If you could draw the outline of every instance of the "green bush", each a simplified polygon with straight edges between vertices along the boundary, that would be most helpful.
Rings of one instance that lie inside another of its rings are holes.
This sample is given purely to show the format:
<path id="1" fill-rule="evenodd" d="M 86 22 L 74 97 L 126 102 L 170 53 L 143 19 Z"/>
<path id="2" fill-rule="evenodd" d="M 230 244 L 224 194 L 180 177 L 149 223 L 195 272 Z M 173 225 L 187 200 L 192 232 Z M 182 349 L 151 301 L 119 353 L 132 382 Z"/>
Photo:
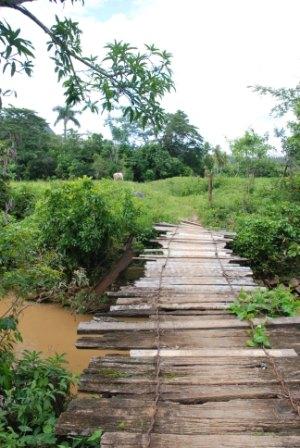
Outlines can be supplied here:
<path id="1" fill-rule="evenodd" d="M 0 173 L 0 211 L 3 210 L 5 210 L 6 205 L 8 202 L 10 194 L 10 190 L 7 178 Z M 0 169 L 2 170 L 2 166 Z"/>
<path id="2" fill-rule="evenodd" d="M 243 217 L 239 219 L 237 226 L 237 236 L 233 243 L 234 250 L 249 260 L 256 273 L 262 275 L 269 275 L 278 272 L 284 273 L 293 270 L 299 269 L 300 253 L 300 206 L 291 207 L 289 205 L 262 210 L 261 214 L 257 215 Z"/>
<path id="3" fill-rule="evenodd" d="M 40 233 L 40 242 L 48 250 L 54 250 L 61 254 L 66 267 L 70 272 L 79 266 L 90 270 L 108 258 L 110 254 L 117 252 L 130 234 L 138 234 L 137 221 L 139 210 L 132 194 L 125 186 L 109 181 L 103 181 L 97 184 L 90 179 L 83 179 L 56 185 L 47 191 L 44 197 L 38 202 L 35 216 Z"/>
<path id="4" fill-rule="evenodd" d="M 37 447 L 35 448 L 76 447 L 98 446 L 102 431 L 97 431 L 92 437 L 70 438 L 66 441 L 59 441 L 55 434 L 55 426 L 57 418 L 64 409 L 69 397 L 70 387 L 74 382 L 74 377 L 64 367 L 64 357 L 57 355 L 43 360 L 38 352 L 25 351 L 21 359 L 16 360 L 10 355 L 10 367 L 5 371 L 1 370 L 0 392 L 2 401 L 0 411 L 0 446 L 6 448 Z M 7 359 L 8 352 L 0 353 L 1 364 L 5 355 Z M 8 381 L 3 380 L 4 375 L 9 375 Z"/>
<path id="5" fill-rule="evenodd" d="M 18 219 L 22 219 L 27 216 L 29 216 L 33 212 L 35 204 L 37 200 L 37 192 L 32 188 L 28 185 L 24 184 L 20 184 L 11 189 L 11 193 L 12 207 L 11 214 Z"/>
<path id="6" fill-rule="evenodd" d="M 12 222 L 3 226 L 0 235 L 0 294 L 4 294 L 8 291 L 14 291 L 16 295 L 28 296 L 28 294 L 33 293 L 43 289 L 49 290 L 57 285 L 63 279 L 63 269 L 61 263 L 61 258 L 57 252 L 46 250 L 40 246 L 39 241 L 40 233 L 35 221 L 30 216 L 22 221 L 18 222 Z"/>

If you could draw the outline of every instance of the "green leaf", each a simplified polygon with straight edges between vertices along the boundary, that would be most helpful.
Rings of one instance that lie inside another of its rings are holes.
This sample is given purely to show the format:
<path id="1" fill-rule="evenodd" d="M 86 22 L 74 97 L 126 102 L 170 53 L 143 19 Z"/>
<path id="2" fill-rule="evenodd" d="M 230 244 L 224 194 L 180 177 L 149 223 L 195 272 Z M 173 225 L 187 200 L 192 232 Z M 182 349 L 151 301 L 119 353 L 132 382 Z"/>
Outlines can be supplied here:
<path id="1" fill-rule="evenodd" d="M 15 331 L 17 328 L 17 320 L 13 317 L 12 316 L 8 317 L 0 318 L 0 331 L 6 331 L 11 330 Z"/>

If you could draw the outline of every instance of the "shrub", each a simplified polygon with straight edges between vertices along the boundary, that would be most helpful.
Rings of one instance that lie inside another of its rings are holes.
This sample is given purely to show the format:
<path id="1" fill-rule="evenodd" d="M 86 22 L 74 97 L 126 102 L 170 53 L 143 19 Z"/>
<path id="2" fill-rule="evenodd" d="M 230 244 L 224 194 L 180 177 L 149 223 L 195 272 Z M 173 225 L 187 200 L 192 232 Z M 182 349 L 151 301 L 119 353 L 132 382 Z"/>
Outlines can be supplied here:
<path id="1" fill-rule="evenodd" d="M 64 277 L 59 254 L 53 251 L 47 251 L 40 247 L 39 242 L 39 230 L 33 219 L 30 217 L 18 222 L 12 222 L 2 227 L 0 234 L 0 251 L 1 255 L 0 262 L 0 295 L 8 291 L 13 291 L 18 295 L 26 296 L 30 293 L 36 292 L 41 289 L 51 289 Z"/>
<path id="2" fill-rule="evenodd" d="M 10 191 L 7 178 L 0 173 L 0 211 L 3 210 L 5 210 L 6 205 L 9 199 Z M 2 166 L 0 169 L 2 170 Z"/>
<path id="3" fill-rule="evenodd" d="M 74 382 L 74 376 L 65 369 L 63 356 L 56 355 L 43 360 L 38 352 L 25 351 L 21 359 L 17 361 L 11 356 L 10 368 L 5 372 L 1 371 L 2 376 L 9 373 L 9 380 L 0 383 L 0 392 L 2 401 L 0 411 L 0 446 L 8 448 L 34 447 L 38 448 L 73 447 L 99 446 L 101 431 L 97 431 L 92 437 L 70 438 L 66 441 L 60 443 L 55 434 L 55 425 L 57 417 L 64 409 L 69 395 L 70 387 Z M 0 354 L 0 360 L 9 353 Z"/>
<path id="4" fill-rule="evenodd" d="M 61 254 L 68 271 L 72 271 L 80 266 L 90 270 L 102 262 L 119 249 L 129 235 L 137 233 L 137 218 L 139 214 L 139 210 L 130 191 L 124 185 L 118 186 L 111 181 L 104 181 L 98 184 L 94 183 L 91 179 L 85 178 L 77 181 L 56 185 L 47 191 L 44 198 L 37 204 L 36 217 L 40 235 L 40 241 L 47 250 L 54 250 Z"/>
<path id="5" fill-rule="evenodd" d="M 278 272 L 284 273 L 299 268 L 300 252 L 300 207 L 283 206 L 280 208 L 267 209 L 259 215 L 248 216 L 240 218 L 237 225 L 237 236 L 233 243 L 233 248 L 241 255 L 247 258 L 258 275 L 269 275 Z"/>
<path id="6" fill-rule="evenodd" d="M 33 212 L 35 204 L 37 200 L 37 192 L 32 188 L 25 184 L 20 184 L 11 189 L 12 210 L 11 211 L 12 215 L 18 219 L 22 219 L 27 216 L 28 216 Z"/>

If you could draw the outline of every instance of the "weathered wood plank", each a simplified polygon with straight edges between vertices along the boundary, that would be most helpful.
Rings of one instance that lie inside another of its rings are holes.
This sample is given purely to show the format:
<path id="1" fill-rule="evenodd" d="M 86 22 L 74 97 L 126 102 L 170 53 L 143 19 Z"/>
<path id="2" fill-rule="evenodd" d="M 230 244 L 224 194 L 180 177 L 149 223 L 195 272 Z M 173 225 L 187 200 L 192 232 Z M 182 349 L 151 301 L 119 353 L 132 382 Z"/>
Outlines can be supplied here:
<path id="1" fill-rule="evenodd" d="M 265 351 L 261 349 L 227 349 L 229 350 L 221 349 L 198 349 L 190 350 L 174 349 L 176 350 L 160 349 L 160 357 L 174 356 L 178 357 L 179 356 L 187 357 L 190 356 L 194 357 L 207 356 L 211 357 L 212 356 L 222 356 L 239 357 L 243 356 L 256 357 L 266 357 Z M 277 358 L 278 357 L 296 357 L 297 353 L 292 349 L 267 349 L 266 351 L 269 356 Z M 157 350 L 136 350 L 132 349 L 130 352 L 130 356 L 135 357 L 147 357 L 145 356 L 153 357 L 157 356 Z"/>
<path id="2" fill-rule="evenodd" d="M 216 258 L 214 253 L 204 253 L 200 255 L 194 255 L 194 256 L 190 254 L 182 255 L 184 254 L 171 255 L 167 257 L 171 259 L 190 260 L 197 260 L 201 261 L 207 259 L 214 259 Z M 218 259 L 225 260 L 229 260 L 234 262 L 241 261 L 247 261 L 245 258 L 231 255 L 232 254 L 220 254 Z M 132 258 L 138 260 L 148 260 L 165 259 L 167 255 L 144 255 L 142 254 L 137 257 Z"/>
<path id="3" fill-rule="evenodd" d="M 190 303 L 179 303 L 173 302 L 167 303 L 159 302 L 157 305 L 159 309 L 164 310 L 169 310 L 173 312 L 190 311 L 215 310 L 226 310 L 228 306 L 224 302 L 208 302 L 196 303 L 198 302 Z M 119 304 L 109 307 L 112 312 L 131 310 L 133 316 L 136 311 L 142 310 L 149 311 L 149 313 L 156 312 L 156 308 L 153 308 L 152 304 L 140 303 L 128 303 L 125 305 Z"/>
<path id="4" fill-rule="evenodd" d="M 265 290 L 266 288 L 255 286 L 246 286 L 232 285 L 232 289 L 229 284 L 227 285 L 178 285 L 171 287 L 164 287 L 160 295 L 162 297 L 175 295 L 179 294 L 183 295 L 192 294 L 198 294 L 203 296 L 203 297 L 207 296 L 223 294 L 229 294 L 233 295 L 234 293 L 238 294 L 242 290 L 246 291 Z M 147 286 L 143 287 L 135 287 L 129 286 L 120 289 L 119 291 L 113 291 L 108 293 L 107 295 L 113 297 L 137 297 L 142 296 L 155 297 L 157 293 L 157 288 L 152 288 Z"/>
<path id="5" fill-rule="evenodd" d="M 236 367 L 238 362 L 239 367 L 252 368 L 265 368 L 265 366 L 271 365 L 269 358 L 261 359 L 261 357 L 254 358 L 256 357 L 241 356 L 237 359 L 234 357 L 229 357 L 225 354 L 224 356 L 216 357 L 213 356 L 209 357 L 165 357 L 161 358 L 160 363 L 162 368 L 182 367 L 182 368 L 192 366 L 193 368 L 196 366 L 232 366 Z M 155 361 L 151 358 L 147 357 L 142 358 L 142 357 L 135 358 L 127 355 L 115 354 L 117 355 L 106 355 L 103 357 L 92 357 L 90 363 L 91 366 L 93 366 L 117 364 L 125 366 L 134 366 L 134 368 L 138 368 L 142 366 L 153 366 Z M 283 358 L 285 357 L 276 359 L 276 365 L 278 365 L 280 369 L 292 369 L 293 366 L 297 366 L 300 361 L 300 357 L 292 358 Z"/>
<path id="6" fill-rule="evenodd" d="M 169 348 L 179 347 L 186 348 L 215 348 L 244 347 L 249 337 L 244 329 L 222 329 L 206 330 L 167 331 L 161 333 L 161 343 L 162 347 Z M 115 348 L 120 349 L 131 349 L 138 348 L 151 349 L 156 347 L 156 336 L 154 332 L 150 331 L 139 331 L 138 334 L 132 331 L 120 331 L 106 332 L 100 335 L 88 336 L 79 338 L 76 343 L 76 348 L 82 348 L 111 349 Z"/>
<path id="7" fill-rule="evenodd" d="M 291 410 L 288 400 L 280 399 L 253 399 L 251 400 L 231 400 L 223 402 L 208 402 L 198 405 L 187 406 L 182 404 L 163 402 L 158 404 L 157 416 L 155 426 L 155 433 L 180 434 L 210 434 L 252 432 L 266 431 L 271 432 L 286 431 L 290 434 L 299 429 L 299 421 Z M 138 400 L 114 398 L 108 399 L 85 398 L 74 400 L 67 411 L 60 416 L 56 429 L 57 433 L 61 435 L 68 434 L 86 434 L 91 433 L 95 430 L 101 428 L 105 431 L 115 431 L 120 429 L 132 432 L 146 432 L 149 427 L 153 408 L 153 402 L 143 398 Z"/>
<path id="8" fill-rule="evenodd" d="M 205 329 L 228 328 L 251 328 L 251 324 L 247 321 L 243 321 L 236 319 L 209 319 L 196 317 L 192 318 L 178 319 L 169 319 L 166 317 L 162 319 L 161 318 L 159 326 L 161 330 L 182 330 Z M 78 334 L 100 334 L 109 331 L 147 331 L 151 330 L 155 331 L 157 327 L 156 321 L 151 320 L 147 320 L 140 322 L 126 322 L 115 319 L 99 319 L 80 323 L 77 330 Z M 263 323 L 269 326 L 295 325 L 296 324 L 300 325 L 300 316 L 298 317 L 288 317 L 269 319 L 253 319 L 253 323 L 256 325 Z"/>
<path id="9" fill-rule="evenodd" d="M 274 434 L 269 435 L 267 434 L 238 434 L 236 435 L 232 434 L 210 435 L 212 434 L 200 435 L 160 434 L 154 433 L 151 437 L 151 443 L 156 448 L 246 448 L 293 448 L 300 447 L 300 436 L 282 436 Z M 123 447 L 146 448 L 148 439 L 146 435 L 136 433 L 120 432 L 106 432 L 102 438 L 101 444 L 102 448 L 116 448 Z"/>
<path id="10" fill-rule="evenodd" d="M 220 385 L 187 385 L 183 384 L 177 385 L 161 384 L 160 389 L 160 401 L 171 401 L 179 403 L 191 404 L 200 403 L 206 401 L 221 401 L 235 399 L 242 399 L 246 400 L 255 399 L 281 398 L 283 393 L 280 385 L 276 382 L 265 384 L 260 384 L 256 383 L 250 384 Z M 132 397 L 136 398 L 140 397 L 151 398 L 155 397 L 156 385 L 150 382 L 146 383 L 120 383 L 113 381 L 111 383 L 92 381 L 84 377 L 79 384 L 79 391 L 85 393 L 100 394 L 111 397 L 115 395 L 129 398 Z M 293 384 L 287 383 L 292 395 L 299 399 L 299 383 Z"/>
<path id="11" fill-rule="evenodd" d="M 234 301 L 237 295 L 235 296 L 225 293 L 215 294 L 192 294 L 175 294 L 167 295 L 161 294 L 161 295 L 158 301 L 154 295 L 154 297 L 146 294 L 145 295 L 137 296 L 129 297 L 131 296 L 123 297 L 119 297 L 116 302 L 116 304 L 121 305 L 144 304 L 153 305 L 168 304 L 174 306 L 174 304 L 179 303 L 185 304 L 188 303 L 193 303 L 199 307 L 203 306 L 203 303 L 210 303 L 212 304 L 222 302 L 230 302 Z"/>
<path id="12" fill-rule="evenodd" d="M 241 328 L 214 328 L 216 329 L 183 330 L 163 330 L 161 333 L 161 347 L 171 349 L 175 348 L 190 349 L 203 349 L 207 348 L 211 349 L 222 348 L 244 348 L 249 338 L 248 330 Z M 139 332 L 125 331 L 118 331 L 104 332 L 100 335 L 93 335 L 80 338 L 75 345 L 79 348 L 92 348 L 111 349 L 116 348 L 121 349 L 132 349 L 136 348 L 143 349 L 151 349 L 156 347 L 155 331 L 137 331 Z M 299 349 L 299 338 L 293 327 L 275 327 L 270 330 L 270 335 L 271 343 L 273 348 L 292 348 Z"/>
<path id="13" fill-rule="evenodd" d="M 160 384 L 161 399 L 184 402 L 191 402 L 207 400 L 220 400 L 238 398 L 256 398 L 281 397 L 282 389 L 274 376 L 272 366 L 269 360 L 239 358 L 238 360 L 229 362 L 229 358 L 203 358 L 193 359 L 193 362 L 188 363 L 189 358 L 176 360 L 163 358 L 161 364 Z M 93 358 L 80 380 L 79 390 L 86 392 L 107 394 L 138 395 L 155 394 L 156 389 L 155 366 L 155 360 L 148 358 L 139 360 L 127 357 L 121 360 L 116 357 Z M 298 391 L 297 395 L 300 399 L 299 383 L 300 384 L 299 358 L 278 358 L 276 365 L 280 372 L 284 374 L 286 382 L 293 391 Z"/>
<path id="14" fill-rule="evenodd" d="M 172 277 L 164 276 L 161 283 L 162 288 L 171 286 L 176 285 L 186 285 L 190 286 L 195 285 L 228 285 L 229 281 L 232 285 L 239 286 L 257 286 L 253 279 L 251 277 L 245 276 L 241 277 L 237 276 L 229 276 L 228 277 L 220 276 L 216 276 L 210 277 L 206 276 L 188 277 L 181 276 L 179 277 Z M 154 287 L 158 288 L 160 284 L 160 278 L 158 277 L 155 278 L 151 277 L 146 277 L 136 281 L 135 284 L 137 287 L 141 287 L 145 285 L 147 287 Z"/>

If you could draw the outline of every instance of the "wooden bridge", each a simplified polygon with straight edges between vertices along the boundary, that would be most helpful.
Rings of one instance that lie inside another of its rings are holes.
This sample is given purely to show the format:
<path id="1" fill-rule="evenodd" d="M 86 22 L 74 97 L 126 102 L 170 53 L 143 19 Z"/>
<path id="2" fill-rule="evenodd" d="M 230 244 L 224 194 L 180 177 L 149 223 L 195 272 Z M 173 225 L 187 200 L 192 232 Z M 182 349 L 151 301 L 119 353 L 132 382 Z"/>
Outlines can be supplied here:
<path id="1" fill-rule="evenodd" d="M 123 287 L 115 294 L 116 302 L 107 316 L 97 316 L 90 322 L 80 324 L 77 332 L 81 335 L 76 346 L 81 349 L 92 348 L 124 350 L 124 354 L 93 359 L 81 376 L 79 390 L 83 395 L 71 402 L 67 411 L 61 415 L 57 427 L 57 434 L 89 434 L 100 427 L 105 432 L 100 445 L 104 448 L 121 447 L 150 448 L 245 448 L 300 447 L 299 388 L 300 381 L 299 346 L 299 318 L 280 318 L 267 321 L 272 347 L 268 350 L 247 348 L 249 323 L 237 319 L 226 310 L 241 289 L 250 291 L 256 288 L 250 268 L 240 264 L 242 260 L 225 247 L 230 236 L 219 232 L 211 232 L 194 223 L 186 221 L 177 226 L 162 223 L 155 228 L 162 233 L 157 240 L 162 249 L 148 250 L 139 258 L 146 260 L 144 277 L 135 282 L 134 286 Z"/>

